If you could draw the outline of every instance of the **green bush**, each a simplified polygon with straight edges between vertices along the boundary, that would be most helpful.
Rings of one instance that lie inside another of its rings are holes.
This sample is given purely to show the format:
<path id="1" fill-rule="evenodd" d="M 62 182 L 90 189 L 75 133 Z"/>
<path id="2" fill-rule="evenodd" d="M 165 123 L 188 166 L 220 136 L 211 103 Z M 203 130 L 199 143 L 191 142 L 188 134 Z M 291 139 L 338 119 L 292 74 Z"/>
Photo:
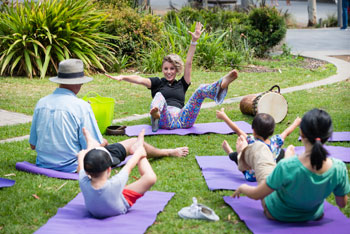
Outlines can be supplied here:
<path id="1" fill-rule="evenodd" d="M 327 18 L 323 20 L 320 21 L 316 26 L 317 28 L 324 27 L 337 27 L 338 23 L 338 20 L 335 14 L 330 14 L 332 15 L 327 15 Z"/>
<path id="2" fill-rule="evenodd" d="M 119 9 L 127 7 L 135 7 L 136 0 L 94 0 L 94 1 L 99 7 L 99 8 L 103 9 L 107 7 L 108 8 L 112 6 L 114 8 L 119 8 Z"/>
<path id="3" fill-rule="evenodd" d="M 47 74 L 52 75 L 57 73 L 57 66 L 59 61 L 70 58 L 78 58 L 82 60 L 89 71 L 104 70 L 104 66 L 113 62 L 113 55 L 110 48 L 107 44 L 109 39 L 114 37 L 99 31 L 102 26 L 107 16 L 105 12 L 95 10 L 89 0 L 50 0 L 37 2 L 25 0 L 24 4 L 6 7 L 0 14 L 0 75 L 27 75 L 28 77 L 39 76 L 42 78 Z"/>
<path id="4" fill-rule="evenodd" d="M 171 11 L 166 14 L 164 18 L 165 22 L 173 24 L 177 15 L 185 24 L 189 25 L 196 21 L 199 21 L 206 25 L 206 31 L 213 32 L 220 30 L 225 30 L 227 33 L 223 41 L 224 50 L 235 51 L 236 54 L 241 46 L 241 34 L 245 35 L 248 39 L 251 50 L 254 49 L 255 54 L 259 56 L 264 56 L 266 52 L 281 41 L 285 35 L 286 31 L 286 26 L 284 18 L 275 8 L 264 7 L 258 8 L 254 8 L 247 14 L 242 12 L 219 10 L 221 9 L 207 10 L 204 9 L 198 10 L 188 7 L 184 7 L 179 12 Z"/>
<path id="5" fill-rule="evenodd" d="M 163 57 L 168 54 L 178 54 L 185 61 L 189 45 L 190 47 L 191 36 L 187 31 L 194 31 L 195 27 L 195 21 L 189 27 L 176 16 L 175 17 L 173 24 L 166 24 L 163 30 L 164 38 L 159 43 L 155 43 L 143 56 L 140 64 L 143 72 L 161 72 L 162 61 Z M 203 32 L 203 33 L 198 41 L 194 61 L 195 65 L 208 69 L 212 69 L 219 62 L 223 52 L 223 40 L 226 34 L 225 32 L 219 31 L 214 33 L 208 32 Z"/>
<path id="6" fill-rule="evenodd" d="M 185 58 L 191 37 L 188 33 L 189 30 L 194 31 L 194 23 L 189 29 L 176 15 L 174 24 L 165 24 L 161 32 L 163 36 L 160 41 L 149 41 L 152 43 L 148 49 L 143 52 L 142 58 L 139 65 L 142 67 L 142 71 L 151 73 L 156 72 L 160 72 L 162 67 L 162 61 L 164 56 L 168 54 L 177 54 L 183 59 Z"/>
<path id="7" fill-rule="evenodd" d="M 114 48 L 116 52 L 116 57 L 129 56 L 129 63 L 134 63 L 138 61 L 140 56 L 144 53 L 144 51 L 153 46 L 154 46 L 154 42 L 158 42 L 161 41 L 163 24 L 160 17 L 148 14 L 139 13 L 132 8 L 128 7 L 120 8 L 115 8 L 113 7 L 108 10 L 111 14 L 107 20 L 108 22 L 104 30 L 106 33 L 114 35 L 118 37 L 118 39 L 110 41 L 116 46 Z"/>
<path id="8" fill-rule="evenodd" d="M 285 22 L 283 18 L 275 8 L 265 7 L 255 8 L 251 10 L 248 16 L 248 24 L 241 28 L 240 31 L 242 33 L 248 38 L 250 45 L 254 48 L 256 55 L 261 57 L 265 55 L 267 51 L 276 45 L 285 37 L 286 31 L 286 26 Z"/>
<path id="9" fill-rule="evenodd" d="M 215 31 L 219 29 L 225 30 L 228 28 L 232 27 L 232 25 L 236 25 L 244 23 L 247 21 L 247 16 L 245 13 L 234 11 L 226 11 L 218 9 L 210 10 L 200 9 L 200 10 L 189 7 L 183 7 L 179 12 L 173 11 L 169 11 L 164 17 L 164 21 L 167 23 L 173 24 L 177 17 L 188 26 L 197 21 L 207 25 L 206 31 Z"/>

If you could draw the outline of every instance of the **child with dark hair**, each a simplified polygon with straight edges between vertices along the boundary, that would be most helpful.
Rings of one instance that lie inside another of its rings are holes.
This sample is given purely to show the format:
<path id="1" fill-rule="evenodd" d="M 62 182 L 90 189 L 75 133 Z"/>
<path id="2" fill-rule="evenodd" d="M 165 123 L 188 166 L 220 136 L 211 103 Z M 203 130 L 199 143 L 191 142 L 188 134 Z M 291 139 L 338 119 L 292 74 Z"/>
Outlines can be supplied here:
<path id="1" fill-rule="evenodd" d="M 261 178 L 257 187 L 255 187 L 244 184 L 239 187 L 232 196 L 237 198 L 242 193 L 255 200 L 261 199 L 265 214 L 267 218 L 287 222 L 298 222 L 314 220 L 318 220 L 323 217 L 324 207 L 324 199 L 328 197 L 332 192 L 335 196 L 335 200 L 337 205 L 342 208 L 347 204 L 347 194 L 350 193 L 350 187 L 348 174 L 346 166 L 343 162 L 337 159 L 327 157 L 328 151 L 322 146 L 332 134 L 332 120 L 328 113 L 319 109 L 313 109 L 305 114 L 301 121 L 300 128 L 300 134 L 306 150 L 300 155 L 295 155 L 293 146 L 288 147 L 286 153 L 286 158 L 277 164 L 265 178 Z M 253 145 L 248 145 L 248 143 L 240 138 L 237 142 L 237 151 L 241 154 L 247 153 Z M 250 151 L 246 157 L 249 163 L 251 158 L 258 159 L 260 154 L 266 154 L 261 150 Z M 257 167 L 262 166 L 258 162 Z"/>
<path id="2" fill-rule="evenodd" d="M 243 131 L 228 117 L 224 111 L 224 108 L 220 108 L 222 109 L 216 111 L 216 118 L 226 121 L 225 122 L 231 129 L 237 133 L 238 137 L 243 136 L 247 140 L 248 144 L 252 144 L 257 141 L 260 141 L 266 144 L 273 154 L 273 159 L 277 162 L 284 158 L 284 150 L 281 148 L 284 143 L 285 138 L 292 133 L 295 128 L 299 126 L 301 119 L 298 117 L 288 128 L 284 130 L 281 134 L 273 135 L 275 126 L 275 122 L 272 116 L 268 114 L 264 113 L 258 113 L 253 120 L 252 125 L 253 135 L 248 135 Z M 229 156 L 231 160 L 238 164 L 238 155 L 236 151 L 235 153 L 225 139 L 222 144 L 223 149 Z M 243 173 L 247 181 L 256 181 L 255 176 L 253 171 L 248 170 L 243 172 Z"/>
<path id="3" fill-rule="evenodd" d="M 96 218 L 103 218 L 126 213 L 131 206 L 147 191 L 153 186 L 157 178 L 152 168 L 147 159 L 147 154 L 144 145 L 144 130 L 141 131 L 136 142 L 132 147 L 133 155 L 127 162 L 119 173 L 110 178 L 113 159 L 110 152 L 104 147 L 99 147 L 99 143 L 92 138 L 88 132 L 83 128 L 84 134 L 87 140 L 88 149 L 81 151 L 78 155 L 78 162 L 79 182 L 81 190 L 83 194 L 87 210 Z M 126 185 L 131 171 L 137 165 L 141 177 L 133 183 Z"/>

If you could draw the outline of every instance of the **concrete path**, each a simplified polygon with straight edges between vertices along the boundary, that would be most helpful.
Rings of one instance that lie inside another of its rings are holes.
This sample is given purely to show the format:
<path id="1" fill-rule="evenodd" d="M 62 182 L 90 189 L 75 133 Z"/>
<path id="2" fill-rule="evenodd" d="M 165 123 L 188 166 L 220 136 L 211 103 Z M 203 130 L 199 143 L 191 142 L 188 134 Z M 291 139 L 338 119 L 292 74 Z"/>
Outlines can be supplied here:
<path id="1" fill-rule="evenodd" d="M 7 110 L 1 110 L 0 108 L 0 127 L 2 126 L 9 125 L 13 125 L 18 124 L 27 123 L 32 121 L 32 116 L 25 115 L 20 113 L 5 111 Z"/>
<path id="2" fill-rule="evenodd" d="M 329 55 L 335 52 L 343 51 L 348 54 L 346 51 L 350 50 L 350 30 L 341 30 L 338 28 L 322 28 L 318 29 L 288 29 L 286 36 L 286 42 L 289 47 L 291 47 L 293 53 L 297 54 L 300 53 L 314 51 L 323 51 Z"/>
<path id="3" fill-rule="evenodd" d="M 302 1 L 295 1 L 291 0 L 291 5 L 288 7 L 285 0 L 278 0 L 279 6 L 278 4 L 277 9 L 283 12 L 287 12 L 291 14 L 292 20 L 297 23 L 298 26 L 306 27 L 308 22 L 307 2 L 306 0 Z M 184 6 L 188 4 L 188 0 L 150 0 L 151 9 L 152 8 L 156 14 L 163 14 L 170 9 L 170 1 L 174 6 L 179 9 Z M 334 14 L 337 18 L 337 6 L 334 2 L 332 3 L 323 3 L 317 2 L 316 6 L 317 12 L 316 17 L 318 23 L 320 19 L 325 19 L 329 16 Z M 237 0 L 237 6 L 241 5 L 241 0 Z M 270 5 L 272 1 L 266 0 L 266 4 Z"/>

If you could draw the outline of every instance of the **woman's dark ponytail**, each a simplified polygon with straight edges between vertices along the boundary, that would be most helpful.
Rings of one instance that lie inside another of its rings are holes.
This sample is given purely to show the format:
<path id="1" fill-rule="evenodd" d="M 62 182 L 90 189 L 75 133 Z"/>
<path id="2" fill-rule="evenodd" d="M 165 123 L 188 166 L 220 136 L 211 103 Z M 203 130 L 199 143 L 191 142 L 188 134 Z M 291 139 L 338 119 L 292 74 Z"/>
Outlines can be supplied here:
<path id="1" fill-rule="evenodd" d="M 323 161 L 325 161 L 328 154 L 329 154 L 327 150 L 323 147 L 323 145 L 320 140 L 316 140 L 314 144 L 313 145 L 310 157 L 311 164 L 313 168 L 314 168 L 317 170 L 321 169 L 323 164 Z"/>
<path id="2" fill-rule="evenodd" d="M 333 130 L 332 129 L 332 122 L 331 118 L 328 113 L 322 110 L 318 109 L 313 109 L 306 113 L 302 119 L 300 126 L 300 128 L 303 134 L 308 140 L 313 145 L 310 157 L 311 166 L 317 170 L 322 168 L 323 163 L 326 159 L 329 154 L 327 150 L 322 146 L 328 139 L 331 135 Z"/>

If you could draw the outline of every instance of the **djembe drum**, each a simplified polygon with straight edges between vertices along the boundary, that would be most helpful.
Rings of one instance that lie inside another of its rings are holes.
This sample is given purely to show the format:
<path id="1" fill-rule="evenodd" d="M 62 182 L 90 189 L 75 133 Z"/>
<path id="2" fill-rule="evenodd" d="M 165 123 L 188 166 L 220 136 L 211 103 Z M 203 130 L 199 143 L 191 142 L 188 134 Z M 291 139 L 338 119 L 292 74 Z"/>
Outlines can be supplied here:
<path id="1" fill-rule="evenodd" d="M 274 119 L 276 123 L 280 122 L 284 119 L 287 114 L 288 108 L 288 104 L 285 98 L 281 95 L 280 91 L 280 87 L 278 85 L 274 85 L 271 89 L 259 95 L 248 95 L 243 98 L 240 103 L 240 109 L 243 114 L 253 115 L 254 117 L 258 113 L 267 113 L 271 115 Z M 274 88 L 278 88 L 278 91 L 273 91 Z"/>

